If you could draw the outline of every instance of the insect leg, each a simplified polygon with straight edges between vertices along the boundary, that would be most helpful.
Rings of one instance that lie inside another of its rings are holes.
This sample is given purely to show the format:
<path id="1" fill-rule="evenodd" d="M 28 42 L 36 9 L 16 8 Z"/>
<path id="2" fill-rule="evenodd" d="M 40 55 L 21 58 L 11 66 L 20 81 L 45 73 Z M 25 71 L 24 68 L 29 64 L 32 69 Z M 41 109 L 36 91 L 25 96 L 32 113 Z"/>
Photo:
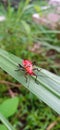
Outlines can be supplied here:
<path id="1" fill-rule="evenodd" d="M 37 79 L 37 75 L 34 76 L 36 76 L 35 81 L 36 83 Z"/>
<path id="2" fill-rule="evenodd" d="M 21 65 L 19 63 L 17 67 L 19 68 L 16 70 L 14 71 L 21 71 L 19 70 L 25 71 L 24 67 Z"/>
<path id="3" fill-rule="evenodd" d="M 30 77 L 27 77 L 28 75 L 27 71 L 25 74 L 26 82 L 27 84 L 28 82 L 28 86 L 29 88 L 30 81 Z M 29 74 L 29 76 L 30 76 L 30 75 Z"/>
<path id="4" fill-rule="evenodd" d="M 23 68 L 24 70 L 24 67 L 20 64 L 18 64 L 19 68 Z"/>
<path id="5" fill-rule="evenodd" d="M 33 72 L 34 70 L 41 71 L 41 69 L 35 68 L 33 68 Z"/>
<path id="6" fill-rule="evenodd" d="M 41 69 L 35 68 L 33 68 L 33 71 L 37 70 L 38 72 L 42 70 Z M 36 78 L 35 77 L 35 82 L 37 82 L 37 80 L 38 74 L 35 74 Z"/>

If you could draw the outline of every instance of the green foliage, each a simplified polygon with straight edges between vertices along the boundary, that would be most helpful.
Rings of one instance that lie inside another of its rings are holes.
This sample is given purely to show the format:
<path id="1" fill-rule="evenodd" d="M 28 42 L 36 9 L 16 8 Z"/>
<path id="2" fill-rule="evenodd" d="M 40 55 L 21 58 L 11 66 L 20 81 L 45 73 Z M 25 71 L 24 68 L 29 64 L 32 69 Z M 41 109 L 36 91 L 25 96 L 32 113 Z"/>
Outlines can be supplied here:
<path id="1" fill-rule="evenodd" d="M 0 130 L 8 130 L 4 125 L 0 125 Z"/>
<path id="2" fill-rule="evenodd" d="M 6 116 L 7 118 L 13 115 L 13 114 L 15 114 L 16 111 L 17 111 L 17 107 L 18 107 L 18 98 L 17 97 L 15 97 L 11 99 L 8 99 L 4 101 L 2 104 L 0 104 L 0 112 L 1 114 L 0 114 L 0 120 L 6 125 L 6 127 L 4 125 L 0 125 L 0 130 L 7 130 L 7 127 L 9 130 L 13 130 L 12 126 L 9 124 L 9 122 L 5 119 Z M 3 116 L 3 115 L 5 115 Z M 5 116 L 5 117 L 4 117 Z"/>
<path id="3" fill-rule="evenodd" d="M 0 113 L 2 113 L 5 117 L 9 117 L 13 115 L 17 110 L 18 104 L 18 98 L 17 97 L 13 97 L 15 98 L 5 100 L 1 105 L 0 103 Z"/>

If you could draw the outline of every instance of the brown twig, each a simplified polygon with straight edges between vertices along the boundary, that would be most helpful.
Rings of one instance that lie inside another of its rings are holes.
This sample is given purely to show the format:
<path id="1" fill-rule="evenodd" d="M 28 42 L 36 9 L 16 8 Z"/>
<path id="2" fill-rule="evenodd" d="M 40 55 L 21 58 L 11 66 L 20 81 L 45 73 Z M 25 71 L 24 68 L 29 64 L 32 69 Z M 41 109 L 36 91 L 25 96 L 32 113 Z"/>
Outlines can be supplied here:
<path id="1" fill-rule="evenodd" d="M 9 95 L 13 98 L 16 94 L 7 86 L 8 87 Z"/>
<path id="2" fill-rule="evenodd" d="M 0 84 L 11 85 L 11 86 L 18 87 L 19 89 L 20 85 L 21 84 L 17 84 L 10 82 L 4 80 L 0 80 Z"/>
<path id="3" fill-rule="evenodd" d="M 46 130 L 51 130 L 57 123 L 57 121 L 52 122 L 49 126 L 48 126 Z"/>
<path id="4" fill-rule="evenodd" d="M 56 126 L 59 120 L 60 120 L 60 116 L 59 116 L 56 121 L 52 122 L 47 128 L 46 130 L 50 130 L 55 126 Z"/>
<path id="5" fill-rule="evenodd" d="M 0 84 L 5 84 L 7 86 L 9 93 L 10 96 L 13 97 L 17 94 L 13 92 L 9 86 L 19 87 L 18 88 L 20 87 L 20 84 L 17 84 L 3 80 L 0 80 Z"/>

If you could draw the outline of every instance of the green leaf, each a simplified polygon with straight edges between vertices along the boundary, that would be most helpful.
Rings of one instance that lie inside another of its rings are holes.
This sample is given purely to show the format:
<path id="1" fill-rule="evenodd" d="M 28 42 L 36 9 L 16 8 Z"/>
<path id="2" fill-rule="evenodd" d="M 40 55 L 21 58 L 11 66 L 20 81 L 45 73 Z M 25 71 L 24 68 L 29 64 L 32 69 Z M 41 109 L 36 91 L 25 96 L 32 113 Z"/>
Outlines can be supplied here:
<path id="1" fill-rule="evenodd" d="M 18 106 L 18 98 L 17 97 L 13 97 L 15 98 L 5 100 L 1 105 L 0 103 L 0 113 L 2 113 L 5 117 L 9 117 L 13 115 L 16 111 Z"/>
<path id="2" fill-rule="evenodd" d="M 47 104 L 59 114 L 60 114 L 60 77 L 49 72 L 49 71 L 42 69 L 38 73 L 39 76 L 37 78 L 37 82 L 35 82 L 35 77 L 33 76 L 28 76 L 28 81 L 30 77 L 30 82 L 29 80 L 26 84 L 26 80 L 24 76 L 24 72 L 19 71 L 15 71 L 17 68 L 18 63 L 22 64 L 22 60 L 19 58 L 10 53 L 7 52 L 0 49 L 0 67 L 5 71 L 8 73 L 23 85 L 28 89 L 40 99 L 46 103 Z"/>
<path id="3" fill-rule="evenodd" d="M 0 130 L 8 130 L 4 125 L 0 125 Z"/>
<path id="4" fill-rule="evenodd" d="M 6 118 L 0 113 L 0 120 L 8 129 L 9 130 L 15 130 Z M 4 127 L 2 126 L 1 126 L 2 128 Z M 1 129 L 0 128 L 0 130 L 1 130 Z"/>

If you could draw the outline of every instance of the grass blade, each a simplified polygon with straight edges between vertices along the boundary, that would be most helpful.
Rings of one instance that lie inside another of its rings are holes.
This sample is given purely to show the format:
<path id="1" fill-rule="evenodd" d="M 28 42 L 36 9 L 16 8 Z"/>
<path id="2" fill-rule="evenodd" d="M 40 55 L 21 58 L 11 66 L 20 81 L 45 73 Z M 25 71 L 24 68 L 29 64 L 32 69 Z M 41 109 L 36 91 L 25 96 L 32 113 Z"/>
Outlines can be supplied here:
<path id="1" fill-rule="evenodd" d="M 59 114 L 60 114 L 60 77 L 53 74 L 48 71 L 43 69 L 39 72 L 38 71 L 38 75 L 42 75 L 43 76 L 38 76 L 37 81 L 36 83 L 35 81 L 35 77 L 30 77 L 29 88 L 28 85 L 28 81 L 26 84 L 26 80 L 24 76 L 24 72 L 19 72 L 15 71 L 17 68 L 18 63 L 22 64 L 22 59 L 19 58 L 10 53 L 7 52 L 0 49 L 0 67 L 5 71 L 11 75 L 13 77 L 19 82 L 23 85 L 28 89 L 40 99 L 46 103 L 47 104 Z"/>
<path id="2" fill-rule="evenodd" d="M 2 122 L 8 129 L 9 130 L 15 130 L 5 117 L 0 113 L 0 121 L 2 121 Z"/>

